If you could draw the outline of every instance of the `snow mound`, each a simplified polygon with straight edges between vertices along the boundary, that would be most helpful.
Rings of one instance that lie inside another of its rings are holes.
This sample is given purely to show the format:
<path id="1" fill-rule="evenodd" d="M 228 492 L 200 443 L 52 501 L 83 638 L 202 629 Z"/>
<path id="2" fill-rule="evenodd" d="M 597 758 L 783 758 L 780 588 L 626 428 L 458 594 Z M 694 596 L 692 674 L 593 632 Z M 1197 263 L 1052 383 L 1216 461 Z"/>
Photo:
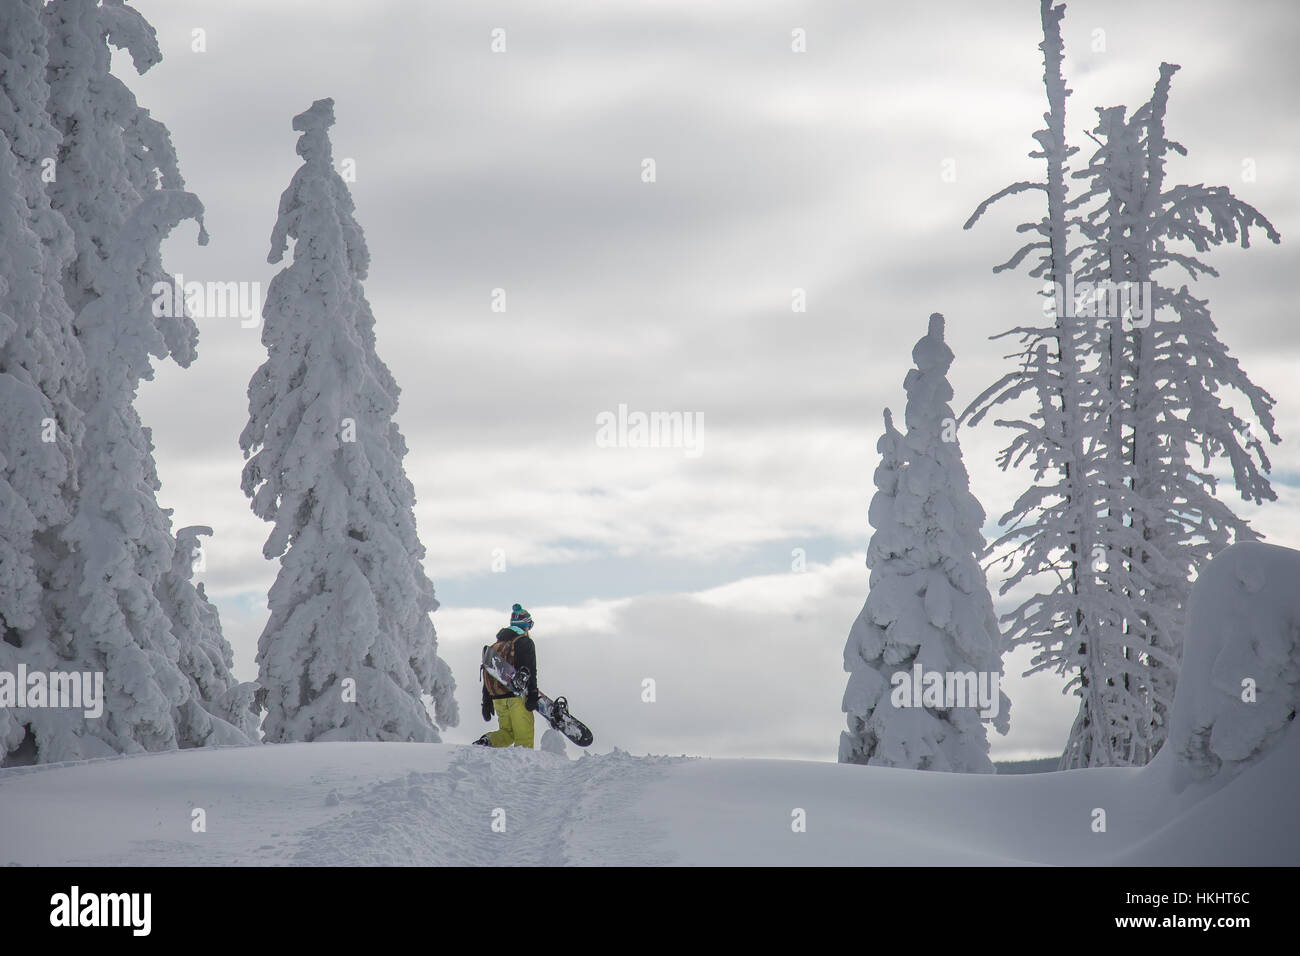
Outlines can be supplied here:
<path id="1" fill-rule="evenodd" d="M 1300 695 L 1300 551 L 1252 542 L 1226 548 L 1207 565 L 1193 588 L 1189 602 L 1182 668 L 1173 709 L 1168 744 L 1152 764 L 1153 770 L 1173 760 L 1172 779 L 1176 793 L 1197 782 L 1222 786 L 1275 748 L 1293 727 Z"/>

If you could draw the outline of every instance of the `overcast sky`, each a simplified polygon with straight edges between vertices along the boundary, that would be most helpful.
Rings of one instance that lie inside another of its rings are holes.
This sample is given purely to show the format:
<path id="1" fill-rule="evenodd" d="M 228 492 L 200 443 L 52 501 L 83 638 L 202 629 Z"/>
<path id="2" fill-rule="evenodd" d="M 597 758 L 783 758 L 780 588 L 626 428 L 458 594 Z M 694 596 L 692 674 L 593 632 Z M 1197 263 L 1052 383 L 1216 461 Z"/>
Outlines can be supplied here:
<path id="1" fill-rule="evenodd" d="M 114 67 L 172 133 L 188 183 L 206 205 L 211 245 L 197 247 L 193 225 L 180 227 L 166 245 L 168 267 L 189 279 L 267 283 L 276 270 L 265 261 L 279 196 L 298 165 L 290 119 L 320 97 L 335 98 L 335 156 L 355 161 L 354 199 L 373 257 L 366 290 L 378 321 L 378 348 L 402 387 L 400 412 L 427 566 L 443 605 L 433 619 L 460 686 L 463 723 L 444 738 L 463 742 L 479 736 L 477 655 L 518 600 L 535 613 L 543 690 L 566 695 L 603 750 L 834 759 L 840 729 L 843 643 L 866 594 L 867 512 L 883 406 L 903 413 L 902 381 L 931 311 L 945 312 L 959 409 L 1007 368 L 1008 343 L 988 337 L 1037 314 L 1036 280 L 990 271 L 1020 244 L 1014 225 L 1041 213 L 1034 193 L 1000 205 L 970 232 L 960 228 L 978 202 L 1010 181 L 1042 175 L 1027 153 L 1044 109 L 1037 2 L 630 2 L 134 0 L 158 31 L 165 61 L 141 78 L 119 54 Z M 1145 102 L 1162 59 L 1177 63 L 1167 128 L 1191 153 L 1169 164 L 1175 182 L 1225 184 L 1272 219 L 1284 240 L 1211 253 L 1223 277 L 1199 282 L 1224 339 L 1254 380 L 1274 394 L 1283 445 L 1271 451 L 1279 502 L 1245 510 L 1269 542 L 1300 548 L 1300 339 L 1293 303 L 1300 139 L 1294 106 L 1298 12 L 1293 3 L 1128 2 L 1074 0 L 1065 19 L 1070 137 L 1086 157 L 1094 107 Z M 260 557 L 267 531 L 238 489 L 248 379 L 265 357 L 258 330 L 213 318 L 202 321 L 199 359 L 189 371 L 165 364 L 143 389 L 139 409 L 154 435 L 163 494 L 177 525 L 213 525 L 203 581 L 220 608 L 240 676 L 250 680 L 275 564 Z M 997 758 L 1059 754 L 1076 707 L 1053 674 L 1021 680 L 1026 654 L 1008 655 L 1011 734 L 990 737 Z M 703 415 L 702 452 L 598 447 L 596 416 L 619 407 Z M 994 522 L 1027 480 L 993 464 L 1006 435 L 990 423 L 960 434 L 973 489 Z M 791 312 L 792 289 L 806 289 L 807 313 Z M 644 679 L 656 680 L 657 702 L 641 702 Z M 491 311 L 493 289 L 505 289 L 507 312 Z M 806 53 L 791 51 L 793 30 L 806 31 Z M 793 549 L 807 553 L 807 571 L 792 572 Z M 645 158 L 656 161 L 656 182 L 641 181 Z M 493 30 L 504 30 L 506 52 L 492 53 Z"/>

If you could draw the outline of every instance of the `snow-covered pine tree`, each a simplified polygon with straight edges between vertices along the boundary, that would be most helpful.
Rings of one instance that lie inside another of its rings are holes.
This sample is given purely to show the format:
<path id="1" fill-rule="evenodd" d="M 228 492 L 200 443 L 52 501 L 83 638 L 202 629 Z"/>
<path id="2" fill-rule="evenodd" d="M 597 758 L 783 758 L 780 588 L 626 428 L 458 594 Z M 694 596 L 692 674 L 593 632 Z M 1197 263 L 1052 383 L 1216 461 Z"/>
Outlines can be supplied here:
<path id="1" fill-rule="evenodd" d="M 899 674 L 910 683 L 915 665 L 925 673 L 982 675 L 995 688 L 997 711 L 992 723 L 1002 734 L 1008 731 L 1009 701 L 1000 689 L 1003 645 L 980 560 L 987 550 L 981 530 L 986 515 L 970 491 L 950 403 L 953 393 L 946 376 L 954 357 L 943 337 L 943 316 L 931 315 L 928 330 L 912 350 L 915 367 L 905 376 L 907 435 L 898 433 L 886 409 L 885 431 L 877 445 L 883 459 L 875 474 L 876 489 L 868 519 L 875 530 L 868 548 L 869 595 L 849 634 L 844 657 L 849 677 L 842 705 L 849 726 L 840 739 L 839 762 L 964 772 L 993 772 L 984 720 L 974 706 L 897 706 L 890 686 Z"/>
<path id="2" fill-rule="evenodd" d="M 872 476 L 877 490 L 869 504 L 868 522 L 875 530 L 868 546 L 866 565 L 870 569 L 869 594 L 866 603 L 851 627 L 844 653 L 844 668 L 849 675 L 841 707 L 847 716 L 848 729 L 840 733 L 838 762 L 865 764 L 876 754 L 879 734 L 870 724 L 881 725 L 887 716 L 889 684 L 884 657 L 886 620 L 883 625 L 874 621 L 873 604 L 884 602 L 884 591 L 873 601 L 874 587 L 883 580 L 892 555 L 906 552 L 905 532 L 894 516 L 899 471 L 902 464 L 902 436 L 894 425 L 891 411 L 887 407 L 883 413 L 884 431 L 876 445 L 881 459 Z M 889 574 L 902 573 L 903 567 L 889 568 Z"/>
<path id="3" fill-rule="evenodd" d="M 70 518 L 59 531 L 48 577 L 45 626 L 51 667 L 104 673 L 105 711 L 100 719 L 86 719 L 76 710 L 44 710 L 29 722 L 37 759 L 43 762 L 178 746 L 176 719 L 190 692 L 188 676 L 180 669 L 181 647 L 192 635 L 176 634 L 154 591 L 172 566 L 174 546 L 168 514 L 157 504 L 158 483 L 150 436 L 132 405 L 141 379 L 152 377 L 151 357 L 174 357 L 184 366 L 194 358 L 197 330 L 188 316 L 155 316 L 153 283 L 166 280 L 158 247 L 171 228 L 185 218 L 202 218 L 199 200 L 184 191 L 166 130 L 141 109 L 128 89 L 111 72 L 110 44 L 129 51 L 141 72 L 161 59 L 152 27 L 121 0 L 53 0 L 41 9 L 46 34 L 49 123 L 59 136 L 48 194 L 54 210 L 63 213 L 72 233 L 72 258 L 63 264 L 62 294 L 75 313 L 73 328 L 86 362 L 73 398 L 86 428 L 75 448 L 77 493 Z"/>
<path id="4" fill-rule="evenodd" d="M 154 590 L 175 634 L 187 636 L 179 642 L 180 668 L 190 682 L 190 695 L 180 706 L 176 715 L 178 742 L 181 747 L 249 743 L 258 740 L 259 713 L 255 703 L 257 686 L 255 682 L 238 682 L 232 674 L 234 662 L 232 649 L 223 634 L 217 609 L 207 598 L 203 584 L 191 584 L 200 547 L 199 536 L 212 536 L 212 528 L 204 526 L 190 526 L 177 530 L 172 566 Z"/>
<path id="5" fill-rule="evenodd" d="M 247 458 L 242 485 L 256 515 L 274 524 L 263 555 L 281 559 L 281 568 L 269 595 L 270 617 L 258 643 L 259 680 L 267 709 L 263 730 L 268 742 L 324 740 L 440 740 L 422 695 L 431 695 L 439 728 L 458 723 L 452 674 L 437 653 L 436 635 L 429 616 L 438 604 L 421 562 L 425 552 L 415 529 L 413 487 L 403 471 L 406 444 L 393 419 L 400 390 L 375 350 L 374 319 L 361 287 L 370 259 L 347 186 L 334 168 L 328 129 L 334 124 L 333 101 L 324 98 L 293 119 L 302 163 L 281 198 L 268 261 L 280 262 L 293 239 L 292 262 L 275 276 L 267 289 L 262 340 L 269 354 L 248 385 L 250 419 L 239 440 Z"/>
<path id="6" fill-rule="evenodd" d="M 1106 323 L 1108 340 L 1100 355 L 1109 391 L 1109 483 L 1116 489 L 1110 555 L 1112 585 L 1130 597 L 1136 612 L 1124 623 L 1124 655 L 1147 666 L 1136 676 L 1147 699 L 1146 725 L 1132 738 L 1123 762 L 1145 764 L 1165 741 L 1181 652 L 1183 616 L 1192 581 L 1210 557 L 1235 541 L 1258 537 L 1215 493 L 1217 480 L 1208 469 L 1214 458 L 1226 458 L 1241 497 L 1259 503 L 1276 497 L 1266 476 L 1269 466 L 1261 435 L 1276 443 L 1271 396 L 1253 384 L 1219 339 L 1206 302 L 1193 297 L 1185 284 L 1175 292 L 1162 275 L 1176 267 L 1192 279 L 1218 273 L 1196 255 L 1227 241 L 1248 246 L 1252 226 L 1277 243 L 1281 238 L 1267 219 L 1224 187 L 1164 186 L 1167 154 L 1187 151 L 1165 134 L 1165 114 L 1175 65 L 1163 63 L 1152 98 L 1126 121 L 1124 106 L 1099 109 L 1093 136 L 1099 147 L 1086 168 L 1074 174 L 1091 186 L 1076 202 L 1088 211 L 1078 221 L 1086 241 L 1077 268 L 1078 281 L 1136 288 L 1150 282 L 1149 294 L 1139 297 L 1145 316 Z M 1086 765 L 1087 742 L 1076 727 L 1065 752 L 1064 766 Z M 1256 432 L 1222 397 L 1234 392 L 1243 397 L 1260 429 Z"/>
<path id="7" fill-rule="evenodd" d="M 194 195 L 176 190 L 157 190 L 141 201 L 116 234 L 106 263 L 95 281 L 96 296 L 77 315 L 77 333 L 88 357 L 86 383 L 78 401 L 85 413 L 85 437 L 81 446 L 80 493 L 63 537 L 71 549 L 55 576 L 63 625 L 53 641 L 60 657 L 86 670 L 104 672 L 105 710 L 102 719 L 64 721 L 56 738 L 40 741 L 42 761 L 178 747 L 176 713 L 189 697 L 189 681 L 180 668 L 180 643 L 154 589 L 172 566 L 174 543 L 168 529 L 168 515 L 157 504 L 151 440 L 132 405 L 140 379 L 151 377 L 150 354 L 167 354 L 152 316 L 153 278 L 161 272 L 159 246 L 171 229 L 183 219 L 200 217 L 203 209 Z"/>
<path id="8" fill-rule="evenodd" d="M 63 296 L 62 273 L 72 256 L 71 233 L 63 217 L 51 209 L 42 179 L 55 155 L 59 138 L 47 115 L 47 37 L 40 15 L 41 0 L 13 0 L 0 18 L 0 238 L 0 415 L 5 425 L 0 431 L 0 670 L 15 674 L 21 664 L 32 670 L 47 670 L 52 662 L 47 608 L 49 577 L 59 549 L 58 530 L 68 518 L 76 485 L 74 448 L 81 438 L 81 417 L 72 399 L 84 372 L 81 350 L 72 330 L 73 315 Z M 0 765 L 37 760 L 39 754 L 33 718 L 39 723 L 49 711 L 0 706 Z"/>
<path id="9" fill-rule="evenodd" d="M 154 27 L 121 0 L 49 0 L 43 12 L 49 36 L 49 115 L 61 137 L 55 178 L 48 187 L 55 208 L 63 211 L 75 235 L 75 260 L 65 275 L 66 298 L 76 313 L 95 295 L 95 280 L 109 257 L 108 247 L 117 231 L 146 194 L 160 188 L 181 190 L 185 188 L 167 129 L 138 104 L 133 93 L 111 71 L 111 45 L 128 54 L 141 75 L 162 61 Z M 183 315 L 155 317 L 167 343 L 182 365 L 192 360 L 198 332 L 190 317 Z"/>

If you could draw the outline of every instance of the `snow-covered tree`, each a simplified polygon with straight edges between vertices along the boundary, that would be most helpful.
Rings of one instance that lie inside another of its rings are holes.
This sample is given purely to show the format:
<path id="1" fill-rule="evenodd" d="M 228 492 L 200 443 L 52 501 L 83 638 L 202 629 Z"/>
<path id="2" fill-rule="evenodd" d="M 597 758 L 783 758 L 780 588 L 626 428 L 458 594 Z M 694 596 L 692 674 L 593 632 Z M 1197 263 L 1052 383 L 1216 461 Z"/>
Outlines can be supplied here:
<path id="1" fill-rule="evenodd" d="M 189 697 L 189 681 L 180 668 L 180 643 L 154 590 L 172 566 L 174 547 L 168 516 L 157 504 L 152 442 L 132 405 L 140 379 L 151 377 L 150 355 L 167 353 L 152 315 L 154 277 L 160 274 L 159 245 L 180 220 L 202 216 L 202 207 L 192 193 L 159 189 L 140 202 L 111 243 L 109 259 L 95 281 L 97 297 L 88 302 L 77 316 L 77 334 L 88 357 L 86 384 L 79 403 L 85 412 L 85 436 L 81 448 L 80 494 L 63 538 L 71 550 L 54 576 L 63 625 L 53 639 L 60 657 L 105 675 L 105 712 L 101 720 L 61 722 L 58 735 L 41 742 L 43 761 L 144 750 L 171 749 L 181 744 L 173 715 Z"/>
<path id="2" fill-rule="evenodd" d="M 111 46 L 129 54 L 137 72 L 144 74 L 163 59 L 153 27 L 138 12 L 120 0 L 49 0 L 43 10 L 49 34 L 49 114 L 61 137 L 54 180 L 48 187 L 55 208 L 63 212 L 75 235 L 75 259 L 65 276 L 66 299 L 76 313 L 95 295 L 95 280 L 107 261 L 113 237 L 146 194 L 160 188 L 185 189 L 168 130 L 137 103 L 134 94 L 111 71 Z M 198 331 L 187 314 L 155 317 L 168 346 L 182 366 L 192 360 Z"/>
<path id="3" fill-rule="evenodd" d="M 963 416 L 976 425 L 991 408 L 1024 398 L 1030 402 L 1029 418 L 997 421 L 1018 433 L 999 458 L 1002 468 L 1028 463 L 1035 481 L 999 522 L 1009 529 L 994 543 L 1015 566 L 1001 586 L 1002 594 L 1037 575 L 1050 575 L 1047 593 L 1034 594 L 1008 615 L 1010 646 L 1029 644 L 1037 649 L 1028 674 L 1052 667 L 1071 676 L 1068 686 L 1080 694 L 1082 720 L 1104 743 L 1095 762 L 1108 764 L 1113 730 L 1106 722 L 1108 683 L 1104 627 L 1117 627 L 1125 612 L 1110 605 L 1108 592 L 1098 579 L 1096 517 L 1107 497 L 1095 459 L 1105 456 L 1102 405 L 1098 376 L 1087 368 L 1088 356 L 1097 350 L 1095 322 L 1081 322 L 1067 305 L 1064 289 L 1070 272 L 1068 162 L 1077 149 L 1066 144 L 1065 105 L 1070 92 L 1061 73 L 1064 54 L 1060 25 L 1065 9 L 1051 0 L 1040 0 L 1044 80 L 1048 101 L 1044 127 L 1033 135 L 1040 148 L 1028 155 L 1045 161 L 1045 180 L 1012 184 L 982 203 L 964 226 L 969 229 L 993 202 L 1029 189 L 1044 192 L 1047 208 L 1042 218 L 1019 228 L 1036 235 L 994 272 L 1014 267 L 1031 254 L 1038 254 L 1030 274 L 1051 283 L 1048 323 L 1013 328 L 1022 341 L 1021 365 L 977 397 Z"/>
<path id="4" fill-rule="evenodd" d="M 81 417 L 72 400 L 84 371 L 80 347 L 72 331 L 73 314 L 63 298 L 62 273 L 72 256 L 71 233 L 63 217 L 51 209 L 43 180 L 54 158 L 59 138 L 47 114 L 47 36 L 40 16 L 41 0 L 13 0 L 0 18 L 0 238 L 0 413 L 5 425 L 0 431 L 0 670 L 14 673 L 21 663 L 34 670 L 46 670 L 50 662 L 49 627 L 46 606 L 50 571 L 59 549 L 57 531 L 69 516 L 76 483 L 74 448 L 81 439 Z M 39 748 L 29 719 L 36 710 L 0 707 L 0 762 L 36 760 Z"/>
<path id="5" fill-rule="evenodd" d="M 1086 241 L 1078 269 L 1080 278 L 1111 285 L 1150 283 L 1144 315 L 1134 322 L 1109 322 L 1107 346 L 1100 355 L 1109 388 L 1111 473 L 1118 492 L 1113 514 L 1119 518 L 1112 563 L 1118 564 L 1112 583 L 1136 599 L 1137 613 L 1127 621 L 1123 641 L 1128 656 L 1147 662 L 1144 683 L 1150 702 L 1150 726 L 1125 762 L 1144 763 L 1160 748 L 1167 734 L 1181 648 L 1180 641 L 1191 583 L 1209 558 L 1234 542 L 1258 538 L 1246 522 L 1216 496 L 1217 480 L 1209 465 L 1225 458 L 1241 498 L 1259 503 L 1276 497 L 1266 476 L 1269 466 L 1262 439 L 1277 442 L 1270 395 L 1252 383 L 1219 338 L 1206 302 L 1193 296 L 1185 283 L 1175 292 L 1166 275 L 1178 269 L 1191 279 L 1218 273 L 1197 255 L 1228 241 L 1248 247 L 1252 226 L 1277 243 L 1281 236 L 1255 208 L 1237 199 L 1226 187 L 1165 186 L 1166 155 L 1187 150 L 1165 135 L 1165 114 L 1175 65 L 1164 63 L 1151 99 L 1126 121 L 1124 107 L 1100 109 L 1093 136 L 1099 147 L 1088 167 L 1075 174 L 1091 187 L 1077 202 L 1088 211 L 1079 222 Z M 1067 765 L 1082 764 L 1083 739 L 1075 733 L 1066 754 Z M 1223 400 L 1232 392 L 1241 397 L 1258 429 Z"/>
<path id="6" fill-rule="evenodd" d="M 1003 645 L 980 560 L 987 548 L 981 531 L 985 512 L 971 493 L 957 438 L 948 373 L 954 356 L 943 339 L 943 316 L 931 315 L 928 330 L 912 350 L 915 367 L 905 376 L 907 435 L 899 434 L 887 409 L 884 432 L 877 446 L 883 460 L 875 473 L 876 491 L 868 513 L 873 532 L 866 562 L 871 571 L 868 597 L 850 632 L 843 657 L 849 677 L 843 703 L 849 728 L 840 735 L 839 762 L 964 772 L 993 772 L 984 722 L 990 718 L 1002 734 L 1008 729 L 1009 702 L 1000 689 Z M 983 716 L 971 695 L 962 707 L 944 696 L 939 703 L 911 698 L 910 690 L 918 666 L 920 675 L 973 675 L 976 683 L 963 686 L 992 688 L 986 702 L 997 710 Z"/>
<path id="7" fill-rule="evenodd" d="M 257 741 L 259 716 L 255 703 L 257 685 L 253 682 L 239 682 L 233 677 L 234 654 L 223 634 L 217 609 L 207 598 L 203 584 L 191 584 L 197 554 L 201 552 L 199 536 L 212 536 L 212 528 L 204 526 L 188 526 L 177 531 L 172 566 L 154 590 L 175 634 L 187 636 L 179 643 L 180 667 L 190 682 L 190 694 L 175 713 L 179 746 L 184 747 L 227 744 L 245 744 Z"/>
<path id="8" fill-rule="evenodd" d="M 292 239 L 292 260 L 268 286 L 262 338 L 269 356 L 248 385 L 250 419 L 239 440 L 247 458 L 242 484 L 256 514 L 275 525 L 263 549 L 267 559 L 279 557 L 282 566 L 269 595 L 270 617 L 258 643 L 259 680 L 267 709 L 263 730 L 267 741 L 326 740 L 439 740 L 438 729 L 458 722 L 452 674 L 440 657 L 430 614 L 439 605 L 421 563 L 425 550 L 415 530 L 413 487 L 403 471 L 406 444 L 393 419 L 400 389 L 375 350 L 374 319 L 362 288 L 370 259 L 347 186 L 334 168 L 328 130 L 334 123 L 333 101 L 325 98 L 294 118 L 302 164 L 281 198 L 268 261 L 281 262 Z M 425 695 L 432 696 L 436 719 L 431 721 Z"/>
<path id="9" fill-rule="evenodd" d="M 44 386 L 53 403 L 72 406 L 67 427 L 71 476 L 65 484 L 66 512 L 46 536 L 38 574 L 43 588 L 42 612 L 23 648 L 46 669 L 103 673 L 105 697 L 103 717 L 87 718 L 77 709 L 33 709 L 23 716 L 25 758 L 44 762 L 179 746 L 176 721 L 190 694 L 190 677 L 181 669 L 182 648 L 194 635 L 176 633 L 155 592 L 173 565 L 174 547 L 169 516 L 157 503 L 158 480 L 150 435 L 133 407 L 140 380 L 152 377 L 151 358 L 175 357 L 184 366 L 194 358 L 197 330 L 187 316 L 155 316 L 153 283 L 166 279 L 158 249 L 168 232 L 185 217 L 201 219 L 199 200 L 184 191 L 166 130 L 139 107 L 129 90 L 112 74 L 109 44 L 129 51 L 141 72 L 161 59 L 152 27 L 121 0 L 54 0 L 43 6 L 23 2 L 6 11 L 6 28 L 22 23 L 24 52 L 34 48 L 33 14 L 44 28 L 44 87 L 25 80 L 25 88 L 43 100 L 44 124 L 30 126 L 45 155 L 29 184 L 40 182 L 64 227 L 39 230 L 48 268 L 59 270 L 58 294 L 76 317 L 68 325 L 75 339 L 57 349 L 49 369 L 67 379 L 66 387 Z M 28 141 L 23 154 L 28 166 L 36 155 Z M 173 585 L 173 596 L 191 582 Z M 53 305 L 45 316 L 59 318 Z"/>
<path id="10" fill-rule="evenodd" d="M 1266 220 L 1221 189 L 1162 186 L 1165 154 L 1183 147 L 1164 139 L 1163 119 L 1172 67 L 1165 65 L 1153 100 L 1126 122 L 1122 108 L 1101 110 L 1094 137 L 1101 147 L 1078 177 L 1090 180 L 1091 189 L 1074 199 L 1068 193 L 1070 147 L 1065 137 L 1065 87 L 1060 25 L 1065 6 L 1041 0 L 1045 84 L 1049 107 L 1032 156 L 1046 161 L 1045 181 L 1014 183 L 981 204 L 965 225 L 968 229 L 994 201 L 1030 189 L 1045 193 L 1046 215 L 1020 228 L 1037 235 L 994 271 L 1011 268 L 1036 252 L 1030 275 L 1048 280 L 1049 323 L 1012 328 L 1023 344 L 1019 367 L 986 390 L 963 414 L 974 425 L 996 406 L 1028 401 L 1028 416 L 997 421 L 1018 433 L 998 460 L 1002 468 L 1028 464 L 1034 482 L 1000 521 L 1007 531 L 994 543 L 1014 569 L 1001 586 L 1004 593 L 1026 582 L 1047 586 L 1007 615 L 1012 646 L 1028 644 L 1037 649 L 1028 674 L 1051 668 L 1068 677 L 1065 690 L 1080 696 L 1080 709 L 1062 758 L 1063 767 L 1146 763 L 1162 744 L 1176 678 L 1180 616 L 1191 576 L 1209 554 L 1249 529 L 1213 496 L 1212 458 L 1227 456 L 1243 496 L 1257 501 L 1272 494 L 1250 453 L 1268 470 L 1258 438 L 1237 440 L 1246 425 L 1217 398 L 1224 387 L 1243 393 L 1272 441 L 1271 398 L 1250 384 L 1217 340 L 1202 301 L 1153 285 L 1153 303 L 1134 298 L 1138 314 L 1115 311 L 1117 283 L 1151 281 L 1156 270 L 1174 264 L 1194 275 L 1210 267 L 1166 245 L 1168 240 L 1188 239 L 1197 253 L 1259 225 L 1276 238 Z M 1151 321 L 1152 312 L 1178 299 L 1177 322 Z M 1100 281 L 1110 282 L 1101 303 L 1081 290 Z M 1203 472 L 1190 461 L 1192 451 L 1201 452 Z"/>

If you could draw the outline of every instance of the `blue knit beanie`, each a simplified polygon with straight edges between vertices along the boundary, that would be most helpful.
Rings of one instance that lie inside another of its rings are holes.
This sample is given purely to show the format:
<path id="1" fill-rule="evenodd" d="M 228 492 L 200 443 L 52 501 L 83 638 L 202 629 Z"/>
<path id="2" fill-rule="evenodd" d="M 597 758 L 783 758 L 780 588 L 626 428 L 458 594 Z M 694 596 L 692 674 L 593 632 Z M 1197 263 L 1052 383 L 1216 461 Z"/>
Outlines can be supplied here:
<path id="1" fill-rule="evenodd" d="M 513 606 L 510 621 L 510 627 L 522 634 L 531 629 L 534 623 L 530 613 L 516 602 Z"/>

